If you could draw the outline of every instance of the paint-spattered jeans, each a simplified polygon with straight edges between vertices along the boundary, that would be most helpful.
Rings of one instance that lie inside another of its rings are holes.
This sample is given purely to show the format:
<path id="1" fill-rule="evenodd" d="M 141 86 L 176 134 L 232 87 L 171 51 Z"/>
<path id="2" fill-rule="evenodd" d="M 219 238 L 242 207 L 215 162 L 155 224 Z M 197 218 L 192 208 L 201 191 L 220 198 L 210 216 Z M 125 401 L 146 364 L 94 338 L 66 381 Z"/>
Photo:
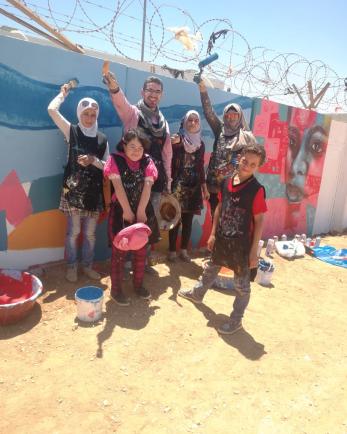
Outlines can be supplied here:
<path id="1" fill-rule="evenodd" d="M 77 255 L 78 251 L 77 246 L 77 239 L 82 228 L 83 243 L 82 244 L 82 262 L 83 266 L 88 267 L 92 265 L 94 254 L 94 250 L 96 238 L 95 234 L 97 222 L 97 217 L 81 217 L 78 215 L 73 215 L 71 216 L 67 216 L 67 230 L 65 242 L 65 253 L 68 266 L 74 267 L 77 262 Z"/>
<path id="2" fill-rule="evenodd" d="M 237 294 L 233 304 L 233 310 L 230 316 L 232 320 L 241 320 L 249 302 L 250 298 L 250 269 L 245 269 L 239 274 L 234 272 L 234 287 Z M 193 289 L 194 295 L 195 295 L 202 300 L 207 291 L 213 284 L 222 266 L 215 265 L 211 260 L 207 262 L 202 275 Z"/>

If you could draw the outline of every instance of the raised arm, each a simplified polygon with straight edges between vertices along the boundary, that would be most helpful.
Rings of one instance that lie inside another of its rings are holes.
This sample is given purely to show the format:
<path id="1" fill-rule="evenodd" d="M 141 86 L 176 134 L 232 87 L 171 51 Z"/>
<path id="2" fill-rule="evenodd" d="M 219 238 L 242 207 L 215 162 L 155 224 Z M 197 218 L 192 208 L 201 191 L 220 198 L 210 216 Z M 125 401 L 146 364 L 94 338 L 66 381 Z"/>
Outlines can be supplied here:
<path id="1" fill-rule="evenodd" d="M 48 113 L 56 125 L 65 136 L 67 142 L 69 141 L 70 135 L 70 129 L 71 125 L 69 121 L 64 118 L 59 111 L 60 106 L 64 101 L 69 92 L 67 83 L 61 86 L 61 92 L 52 100 L 48 106 Z"/>
<path id="2" fill-rule="evenodd" d="M 138 118 L 138 110 L 136 106 L 129 103 L 123 92 L 120 87 L 116 76 L 111 72 L 109 72 L 103 76 L 104 82 L 108 87 L 110 94 L 112 103 L 122 122 L 123 123 L 125 132 L 130 129 L 137 126 Z"/>
<path id="3" fill-rule="evenodd" d="M 216 138 L 220 135 L 222 127 L 222 123 L 216 114 L 212 106 L 207 90 L 207 87 L 202 79 L 199 84 L 200 96 L 203 110 L 205 117 L 213 132 Z"/>

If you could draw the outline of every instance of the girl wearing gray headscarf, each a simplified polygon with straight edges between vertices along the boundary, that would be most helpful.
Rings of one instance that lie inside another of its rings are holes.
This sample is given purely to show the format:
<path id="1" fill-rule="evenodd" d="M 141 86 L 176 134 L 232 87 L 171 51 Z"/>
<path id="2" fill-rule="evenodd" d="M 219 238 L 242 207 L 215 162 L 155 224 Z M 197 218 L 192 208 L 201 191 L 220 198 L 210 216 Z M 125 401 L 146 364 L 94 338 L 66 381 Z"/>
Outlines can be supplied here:
<path id="1" fill-rule="evenodd" d="M 54 122 L 63 134 L 68 144 L 68 157 L 64 172 L 62 190 L 59 209 L 67 216 L 67 231 L 65 241 L 65 253 L 67 264 L 66 279 L 71 282 L 76 282 L 78 278 L 77 271 L 77 258 L 78 254 L 77 239 L 81 231 L 83 236 L 82 249 L 82 264 L 84 274 L 91 279 L 99 280 L 101 276 L 92 267 L 94 255 L 94 249 L 96 238 L 95 234 L 98 219 L 105 206 L 103 194 L 103 167 L 109 155 L 109 150 L 106 136 L 98 130 L 97 120 L 99 113 L 99 105 L 94 99 L 86 97 L 80 100 L 77 107 L 78 124 L 74 125 L 64 118 L 59 111 L 60 106 L 68 95 L 70 88 L 68 84 L 64 84 L 61 88 L 61 92 L 51 101 L 48 107 L 48 112 Z"/>
<path id="2" fill-rule="evenodd" d="M 186 113 L 182 120 L 179 132 L 171 138 L 173 152 L 171 174 L 172 172 L 172 191 L 180 204 L 181 208 L 181 217 L 182 231 L 180 257 L 184 262 L 189 262 L 190 258 L 187 252 L 187 248 L 190 240 L 193 218 L 195 214 L 200 214 L 203 207 L 203 199 L 207 200 L 209 196 L 206 185 L 204 167 L 204 159 L 205 147 L 201 137 L 201 122 L 199 113 L 195 110 L 191 110 Z M 172 262 L 176 260 L 176 244 L 180 224 L 179 224 L 169 231 L 169 252 L 168 259 Z"/>
<path id="3" fill-rule="evenodd" d="M 200 96 L 205 117 L 213 132 L 215 139 L 207 171 L 206 180 L 207 187 L 210 194 L 210 200 L 212 219 L 218 203 L 218 194 L 223 178 L 232 174 L 236 167 L 241 149 L 247 144 L 256 143 L 255 136 L 250 132 L 241 107 L 237 104 L 233 103 L 226 105 L 223 112 L 223 120 L 220 120 L 214 111 L 208 95 L 206 85 L 202 79 L 199 84 Z"/>

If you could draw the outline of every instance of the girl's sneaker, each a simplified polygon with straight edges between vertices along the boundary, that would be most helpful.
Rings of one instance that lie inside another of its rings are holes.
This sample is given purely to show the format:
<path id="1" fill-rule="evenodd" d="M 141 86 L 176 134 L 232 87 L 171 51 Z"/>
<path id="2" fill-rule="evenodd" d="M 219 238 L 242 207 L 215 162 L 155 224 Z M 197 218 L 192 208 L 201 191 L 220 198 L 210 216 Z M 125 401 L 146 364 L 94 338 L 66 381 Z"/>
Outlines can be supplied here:
<path id="1" fill-rule="evenodd" d="M 68 267 L 66 273 L 65 277 L 69 282 L 73 283 L 77 282 L 78 278 L 77 270 L 77 266 L 71 266 L 73 267 Z"/>
<path id="2" fill-rule="evenodd" d="M 168 254 L 168 261 L 173 263 L 177 261 L 177 256 L 176 252 L 174 252 L 170 251 Z"/>
<path id="3" fill-rule="evenodd" d="M 151 296 L 149 291 L 145 288 L 144 287 L 140 287 L 140 288 L 135 289 L 135 291 L 139 297 L 146 300 L 150 299 Z"/>
<path id="4" fill-rule="evenodd" d="M 182 249 L 180 253 L 180 256 L 181 260 L 188 263 L 191 262 L 191 259 L 189 255 L 188 254 L 186 249 Z"/>
<path id="5" fill-rule="evenodd" d="M 113 293 L 111 290 L 110 296 L 118 305 L 123 306 L 129 306 L 130 304 L 130 300 L 129 298 L 125 296 L 123 292 Z"/>

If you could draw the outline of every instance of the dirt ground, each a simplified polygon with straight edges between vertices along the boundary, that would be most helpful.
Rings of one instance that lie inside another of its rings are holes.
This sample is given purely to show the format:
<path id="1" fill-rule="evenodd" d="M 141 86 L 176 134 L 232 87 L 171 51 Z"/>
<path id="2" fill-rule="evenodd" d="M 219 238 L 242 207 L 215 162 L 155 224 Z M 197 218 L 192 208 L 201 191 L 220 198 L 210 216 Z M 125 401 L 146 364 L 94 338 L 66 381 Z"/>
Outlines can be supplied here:
<path id="1" fill-rule="evenodd" d="M 191 287 L 201 272 L 202 258 L 195 258 L 192 264 L 155 265 L 160 277 L 146 276 L 146 284 L 154 297 L 149 303 L 133 297 L 130 282 L 126 287 L 132 297 L 131 307 L 120 307 L 109 299 L 109 263 L 96 264 L 105 275 L 100 284 L 105 290 L 104 316 L 98 324 L 87 325 L 76 320 L 75 289 L 91 282 L 81 276 L 77 285 L 66 283 L 62 265 L 47 269 L 43 275 L 44 293 L 29 316 L 16 325 L 0 327 L 0 348 L 2 361 L 0 367 L 0 433 L 64 433 L 173 434 L 186 433 L 209 434 L 239 433 L 274 434 L 291 433 L 334 434 L 347 433 L 347 314 L 347 270 L 327 264 L 311 257 L 289 261 L 274 255 L 275 270 L 270 288 L 253 283 L 251 300 L 244 319 L 244 329 L 229 337 L 219 336 L 215 328 L 230 314 L 233 298 L 230 294 L 214 290 L 208 292 L 202 305 L 198 307 L 176 295 L 180 287 Z M 323 238 L 322 243 L 342 248 L 347 246 L 347 235 Z"/>

